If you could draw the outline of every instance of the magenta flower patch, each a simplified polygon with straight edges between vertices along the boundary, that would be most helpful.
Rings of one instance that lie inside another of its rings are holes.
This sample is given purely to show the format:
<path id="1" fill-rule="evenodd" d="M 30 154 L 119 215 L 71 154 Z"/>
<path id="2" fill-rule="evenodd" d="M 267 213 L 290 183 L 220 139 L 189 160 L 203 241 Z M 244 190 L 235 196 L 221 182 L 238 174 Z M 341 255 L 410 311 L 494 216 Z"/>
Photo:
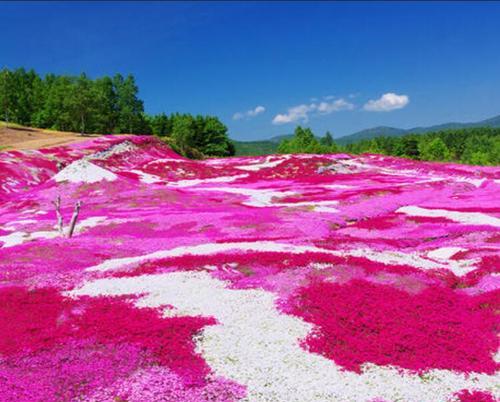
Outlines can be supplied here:
<path id="1" fill-rule="evenodd" d="M 500 169 L 414 161 L 375 155 L 278 155 L 193 161 L 181 157 L 152 136 L 109 136 L 37 151 L 0 152 L 0 401 L 108 401 L 112 402 L 209 401 L 409 401 L 413 402 L 488 401 L 498 400 L 498 317 L 500 214 Z"/>

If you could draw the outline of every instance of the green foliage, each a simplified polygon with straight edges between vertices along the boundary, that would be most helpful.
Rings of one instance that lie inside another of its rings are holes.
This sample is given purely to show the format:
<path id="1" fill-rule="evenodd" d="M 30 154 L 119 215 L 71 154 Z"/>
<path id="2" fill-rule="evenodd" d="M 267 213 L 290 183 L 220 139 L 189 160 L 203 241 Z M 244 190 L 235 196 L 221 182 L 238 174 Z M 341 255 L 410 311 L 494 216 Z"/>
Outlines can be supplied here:
<path id="1" fill-rule="evenodd" d="M 319 140 L 320 144 L 326 146 L 331 147 L 335 145 L 333 138 L 330 132 L 328 131 L 324 134 L 326 135 Z"/>
<path id="2" fill-rule="evenodd" d="M 310 128 L 302 128 L 301 126 L 297 126 L 294 132 L 294 136 L 291 138 L 282 140 L 278 146 L 277 152 L 285 154 L 303 153 L 318 154 L 333 153 L 338 152 L 338 148 L 329 132 L 323 138 L 318 141 Z"/>
<path id="3" fill-rule="evenodd" d="M 436 137 L 429 141 L 422 141 L 419 145 L 420 158 L 423 160 L 427 160 L 446 161 L 450 160 L 450 152 L 448 148 L 444 142 L 440 137 Z"/>
<path id="4" fill-rule="evenodd" d="M 39 78 L 33 70 L 27 72 L 22 68 L 11 71 L 7 69 L 0 70 L 0 107 L 2 118 L 7 122 L 11 121 L 21 124 L 26 124 L 30 123 L 30 118 L 36 103 L 34 97 L 34 89 L 38 84 Z"/>
<path id="5" fill-rule="evenodd" d="M 412 158 L 418 158 L 420 153 L 419 148 L 419 144 L 417 136 L 411 135 L 401 137 L 399 141 L 388 141 L 388 144 L 393 143 L 392 152 L 387 152 L 390 154 L 403 157 Z"/>
<path id="6" fill-rule="evenodd" d="M 197 131 L 197 136 L 195 144 L 196 148 L 201 150 L 204 154 L 214 156 L 229 156 L 234 154 L 234 147 L 229 140 L 227 133 L 227 127 L 220 122 L 218 118 L 211 116 L 204 117 L 198 116 L 202 121 L 201 130 Z"/>
<path id="7" fill-rule="evenodd" d="M 119 111 L 118 106 L 118 96 L 114 88 L 113 80 L 109 77 L 104 77 L 95 80 L 93 87 L 93 94 L 95 102 L 98 106 L 95 110 L 94 126 L 96 133 L 113 133 L 116 126 L 117 128 Z"/>
<path id="8" fill-rule="evenodd" d="M 190 149 L 195 149 L 207 156 L 229 156 L 234 155 L 235 149 L 227 134 L 227 128 L 218 118 L 211 116 L 199 116 L 194 117 L 189 114 L 174 114 L 167 118 L 172 126 L 171 134 L 169 135 L 175 144 L 181 154 L 186 156 L 190 153 Z"/>
<path id="9" fill-rule="evenodd" d="M 82 134 L 86 133 L 86 128 L 91 125 L 91 119 L 95 117 L 98 106 L 96 102 L 90 80 L 85 76 L 87 75 L 83 74 L 75 80 L 69 88 L 69 92 L 63 101 L 64 103 L 64 107 L 67 111 L 69 119 L 69 125 L 72 122 L 78 122 Z"/>
<path id="10" fill-rule="evenodd" d="M 195 135 L 194 134 L 195 130 L 193 117 L 190 115 L 178 115 L 174 116 L 171 137 L 182 155 L 186 155 L 191 147 L 191 144 L 194 144 Z"/>
<path id="11" fill-rule="evenodd" d="M 117 123 L 116 132 L 121 133 L 139 133 L 143 132 L 147 124 L 144 113 L 143 101 L 138 98 L 138 88 L 132 75 L 128 75 L 125 79 L 121 74 L 116 74 L 113 79 L 113 82 L 117 97 L 116 107 L 117 105 Z"/>
<path id="12" fill-rule="evenodd" d="M 149 116 L 149 123 L 151 127 L 153 134 L 162 137 L 169 135 L 171 135 L 173 127 L 173 121 L 164 113 L 152 116 Z"/>

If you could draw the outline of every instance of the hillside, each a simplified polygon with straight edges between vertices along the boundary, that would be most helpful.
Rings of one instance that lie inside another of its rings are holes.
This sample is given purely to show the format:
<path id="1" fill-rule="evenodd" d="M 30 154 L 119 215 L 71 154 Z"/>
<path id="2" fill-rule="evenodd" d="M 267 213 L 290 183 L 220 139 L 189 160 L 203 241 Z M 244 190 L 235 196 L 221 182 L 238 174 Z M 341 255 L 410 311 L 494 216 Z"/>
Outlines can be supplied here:
<path id="1" fill-rule="evenodd" d="M 293 134 L 285 134 L 272 137 L 268 140 L 250 141 L 239 141 L 233 140 L 234 145 L 235 143 L 236 156 L 248 156 L 269 155 L 277 153 L 278 146 L 281 141 L 293 137 Z"/>
<path id="2" fill-rule="evenodd" d="M 235 145 L 235 154 L 238 156 L 249 156 L 268 155 L 277 153 L 278 143 L 274 141 L 267 140 L 259 141 L 237 141 L 233 140 L 233 144 Z"/>
<path id="3" fill-rule="evenodd" d="M 360 401 L 359 396 L 372 401 L 444 402 L 469 393 L 489 400 L 498 396 L 497 331 L 500 210 L 498 204 L 500 169 L 415 161 L 374 155 L 289 155 L 196 160 L 182 158 L 153 136 L 114 136 L 90 138 L 76 143 L 30 151 L 0 152 L 0 387 L 2 401 L 69 400 L 109 402 L 212 401 Z M 76 216 L 74 236 L 67 235 L 71 218 Z"/>
<path id="4" fill-rule="evenodd" d="M 356 142 L 361 140 L 374 138 L 380 136 L 387 136 L 389 137 L 406 135 L 406 131 L 403 129 L 385 126 L 381 126 L 363 130 L 362 130 L 353 134 L 334 139 L 338 144 L 343 145 Z"/>

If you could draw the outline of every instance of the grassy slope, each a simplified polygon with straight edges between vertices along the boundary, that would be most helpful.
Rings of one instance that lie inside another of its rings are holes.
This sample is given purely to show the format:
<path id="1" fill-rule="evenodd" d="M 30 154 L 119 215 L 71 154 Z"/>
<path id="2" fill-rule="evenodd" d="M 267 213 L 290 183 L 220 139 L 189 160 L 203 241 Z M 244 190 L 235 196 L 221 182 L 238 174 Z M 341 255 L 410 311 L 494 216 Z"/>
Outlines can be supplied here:
<path id="1" fill-rule="evenodd" d="M 264 155 L 273 154 L 277 152 L 278 143 L 272 141 L 266 140 L 261 141 L 250 141 L 246 142 L 242 141 L 233 141 L 236 151 L 236 156 L 247 156 Z"/>

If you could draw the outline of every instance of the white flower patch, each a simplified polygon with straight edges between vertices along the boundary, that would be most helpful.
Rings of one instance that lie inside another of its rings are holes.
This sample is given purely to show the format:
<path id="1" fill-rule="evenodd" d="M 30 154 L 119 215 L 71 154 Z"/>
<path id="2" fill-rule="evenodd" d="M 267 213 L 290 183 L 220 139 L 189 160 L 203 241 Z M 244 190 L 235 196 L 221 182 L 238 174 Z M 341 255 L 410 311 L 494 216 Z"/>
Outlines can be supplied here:
<path id="1" fill-rule="evenodd" d="M 309 206 L 320 212 L 338 212 L 338 210 L 334 208 L 328 208 L 327 206 L 339 204 L 337 200 L 308 201 L 290 202 L 285 202 L 273 201 L 273 199 L 296 195 L 298 193 L 287 191 L 279 191 L 267 189 L 254 189 L 230 187 L 207 187 L 200 190 L 211 191 L 217 191 L 240 195 L 248 196 L 251 199 L 242 203 L 244 205 L 256 207 L 294 207 Z"/>
<path id="2" fill-rule="evenodd" d="M 464 182 L 469 183 L 475 186 L 475 187 L 479 187 L 487 180 L 486 178 L 478 179 L 473 179 L 465 177 L 458 177 L 453 179 L 458 182 Z"/>
<path id="3" fill-rule="evenodd" d="M 443 263 L 447 263 L 454 274 L 461 276 L 466 274 L 472 271 L 476 268 L 475 266 L 481 259 L 454 260 L 450 259 L 456 254 L 462 251 L 466 251 L 466 249 L 459 247 L 443 247 L 431 251 L 427 253 L 427 257 L 436 261 Z"/>
<path id="4" fill-rule="evenodd" d="M 134 169 L 130 172 L 137 174 L 139 176 L 139 180 L 143 183 L 150 184 L 161 182 L 164 180 L 158 176 L 146 173 L 140 170 Z"/>
<path id="5" fill-rule="evenodd" d="M 278 165 L 287 160 L 291 158 L 291 156 L 289 155 L 285 155 L 277 158 L 277 157 L 272 155 L 267 157 L 266 157 L 265 161 L 261 163 L 245 165 L 235 166 L 238 169 L 250 171 L 258 171 L 265 168 L 270 168 L 278 166 Z M 273 161 L 272 160 L 272 159 L 277 159 Z"/>
<path id="6" fill-rule="evenodd" d="M 3 242 L 2 248 L 6 248 L 21 244 L 26 240 L 27 233 L 23 232 L 14 232 L 7 235 L 0 236 L 0 242 Z"/>
<path id="7" fill-rule="evenodd" d="M 129 265 L 138 264 L 146 261 L 165 258 L 178 257 L 186 255 L 208 255 L 223 252 L 231 251 L 254 252 L 275 252 L 298 253 L 310 252 L 315 253 L 324 253 L 339 256 L 345 256 L 362 257 L 374 261 L 389 264 L 407 265 L 421 269 L 453 269 L 446 263 L 441 263 L 427 259 L 415 254 L 408 254 L 392 251 L 378 251 L 369 249 L 335 250 L 325 249 L 313 246 L 303 245 L 297 245 L 267 241 L 258 241 L 254 242 L 207 243 L 191 246 L 182 246 L 166 250 L 161 250 L 140 256 L 111 259 L 107 260 L 100 264 L 87 268 L 88 271 L 103 271 L 112 270 L 125 265 Z"/>
<path id="8" fill-rule="evenodd" d="M 241 178 L 248 177 L 248 174 L 241 174 L 243 175 L 224 176 L 212 178 L 204 179 L 193 179 L 181 180 L 174 182 L 169 182 L 167 186 L 172 187 L 188 187 L 200 185 L 207 184 L 211 183 L 232 182 Z"/>
<path id="9" fill-rule="evenodd" d="M 441 260 L 448 260 L 452 257 L 459 252 L 464 251 L 466 251 L 466 249 L 459 247 L 443 247 L 431 251 L 427 253 L 427 256 L 432 259 Z"/>
<path id="10" fill-rule="evenodd" d="M 88 160 L 93 159 L 107 159 L 112 156 L 118 154 L 135 151 L 139 148 L 130 141 L 125 140 L 106 149 L 92 154 L 83 158 Z"/>
<path id="11" fill-rule="evenodd" d="M 445 401 L 455 392 L 465 388 L 474 388 L 496 392 L 497 377 L 479 374 L 464 375 L 446 370 L 433 370 L 424 376 L 413 375 L 406 371 L 402 373 L 395 368 L 366 365 L 361 375 L 343 370 L 333 362 L 320 355 L 307 352 L 298 343 L 311 331 L 311 326 L 297 317 L 281 314 L 276 307 L 274 294 L 261 290 L 250 289 L 240 290 L 227 288 L 225 282 L 212 278 L 207 272 L 175 272 L 161 275 L 147 275 L 138 277 L 102 279 L 87 283 L 82 288 L 68 292 L 69 296 L 75 297 L 83 295 L 96 296 L 144 295 L 136 302 L 138 307 L 159 307 L 170 304 L 175 307 L 175 314 L 192 316 L 196 315 L 209 316 L 217 319 L 219 325 L 207 326 L 197 341 L 197 348 L 216 375 L 231 379 L 247 387 L 247 401 L 265 402 L 274 401 L 306 402 L 311 401 L 363 401 L 379 398 L 389 401 L 426 402 Z"/>
<path id="12" fill-rule="evenodd" d="M 53 177 L 56 182 L 62 182 L 66 181 L 74 183 L 95 183 L 104 180 L 109 181 L 113 181 L 117 179 L 117 176 L 113 173 L 94 164 L 84 159 L 80 159 L 70 164 L 59 172 Z"/>
<path id="13" fill-rule="evenodd" d="M 16 246 L 23 243 L 34 240 L 39 239 L 51 239 L 55 238 L 60 237 L 60 233 L 55 229 L 51 231 L 40 231 L 30 232 L 18 231 L 11 233 L 8 235 L 0 236 L 0 242 L 4 243 L 0 248 L 6 248 Z M 94 217 L 90 217 L 77 223 L 75 227 L 75 234 L 79 233 L 85 229 L 94 227 L 106 220 L 106 217 L 102 216 L 96 216 Z"/>
<path id="14" fill-rule="evenodd" d="M 487 225 L 496 227 L 500 227 L 500 219 L 489 215 L 477 212 L 465 212 L 451 211 L 443 209 L 432 209 L 415 206 L 404 206 L 395 211 L 397 212 L 406 214 L 410 216 L 431 217 L 437 217 L 446 218 L 456 222 L 473 225 Z"/>
<path id="15" fill-rule="evenodd" d="M 356 187 L 351 185 L 335 184 L 328 184 L 326 185 L 321 185 L 318 187 L 329 189 L 349 189 L 356 188 Z"/>

